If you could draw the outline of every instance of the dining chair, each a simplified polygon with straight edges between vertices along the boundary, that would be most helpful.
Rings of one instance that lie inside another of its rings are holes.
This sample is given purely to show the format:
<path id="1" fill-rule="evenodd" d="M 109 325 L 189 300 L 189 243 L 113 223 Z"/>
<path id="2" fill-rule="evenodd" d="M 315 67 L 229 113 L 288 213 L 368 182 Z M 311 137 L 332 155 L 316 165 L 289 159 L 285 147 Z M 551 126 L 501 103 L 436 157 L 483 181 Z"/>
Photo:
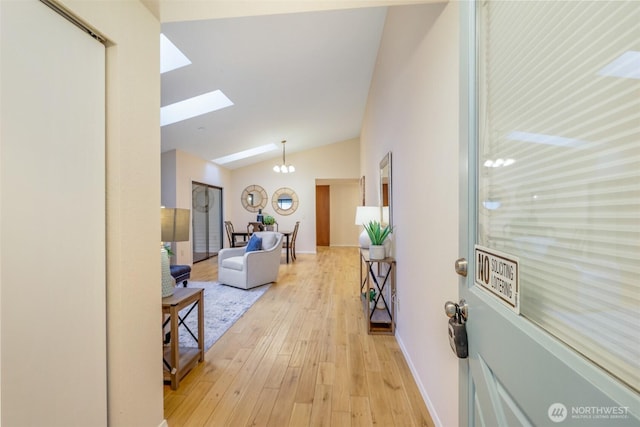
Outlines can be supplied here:
<path id="1" fill-rule="evenodd" d="M 225 228 L 226 232 L 229 242 L 229 247 L 245 246 L 247 243 L 246 239 L 245 241 L 236 242 L 235 239 L 235 232 L 234 227 L 231 221 L 224 221 Z"/>
<path id="2" fill-rule="evenodd" d="M 249 222 L 247 226 L 247 232 L 249 236 L 256 232 L 262 231 L 264 230 L 264 226 L 262 223 L 258 222 Z"/>
<path id="3" fill-rule="evenodd" d="M 289 241 L 289 244 L 287 246 L 286 240 L 283 244 L 283 248 L 288 251 L 292 260 L 295 261 L 296 259 L 295 247 L 296 239 L 299 227 L 300 221 L 296 221 L 291 237 Z"/>

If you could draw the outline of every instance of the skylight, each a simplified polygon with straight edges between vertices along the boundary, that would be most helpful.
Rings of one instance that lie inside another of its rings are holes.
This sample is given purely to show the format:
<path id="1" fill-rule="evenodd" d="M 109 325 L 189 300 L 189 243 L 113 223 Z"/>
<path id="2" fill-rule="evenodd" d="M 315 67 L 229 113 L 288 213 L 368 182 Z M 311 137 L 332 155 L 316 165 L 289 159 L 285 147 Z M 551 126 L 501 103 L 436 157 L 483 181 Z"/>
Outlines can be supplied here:
<path id="1" fill-rule="evenodd" d="M 627 51 L 610 63 L 601 69 L 598 73 L 598 75 L 637 79 L 640 79 L 640 51 Z"/>
<path id="2" fill-rule="evenodd" d="M 264 145 L 232 154 L 227 156 L 224 156 L 211 161 L 220 165 L 251 157 L 278 149 L 277 145 L 272 143 L 270 144 Z"/>
<path id="3" fill-rule="evenodd" d="M 161 126 L 167 125 L 191 118 L 234 105 L 224 93 L 220 90 L 217 90 L 165 106 L 161 108 Z"/>
<path id="4" fill-rule="evenodd" d="M 161 74 L 191 64 L 191 62 L 162 32 L 160 35 L 160 70 Z"/>

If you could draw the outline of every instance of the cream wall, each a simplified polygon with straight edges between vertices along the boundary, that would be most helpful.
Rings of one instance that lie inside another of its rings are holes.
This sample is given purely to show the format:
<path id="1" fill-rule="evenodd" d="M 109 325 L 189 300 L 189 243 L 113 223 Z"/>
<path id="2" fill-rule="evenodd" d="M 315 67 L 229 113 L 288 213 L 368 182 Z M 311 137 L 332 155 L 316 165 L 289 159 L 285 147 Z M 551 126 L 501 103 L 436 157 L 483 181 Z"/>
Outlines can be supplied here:
<path id="1" fill-rule="evenodd" d="M 268 161 L 234 170 L 230 170 L 182 151 L 173 150 L 161 154 L 162 173 L 162 204 L 168 207 L 191 208 L 191 182 L 196 181 L 223 188 L 223 220 L 231 220 L 238 229 L 243 228 L 247 223 L 256 219 L 256 214 L 246 211 L 241 204 L 240 195 L 246 186 L 259 184 L 267 191 L 268 202 L 263 211 L 275 217 L 281 230 L 293 230 L 296 221 L 301 221 L 297 242 L 297 253 L 315 253 L 315 191 L 316 181 L 331 186 L 331 246 L 356 246 L 360 230 L 354 224 L 355 209 L 360 196 L 358 175 L 359 163 L 359 140 L 354 139 L 287 156 L 287 162 L 296 166 L 296 173 L 286 175 L 276 174 L 272 169 L 275 161 Z M 296 192 L 300 200 L 298 209 L 291 215 L 280 215 L 273 209 L 271 201 L 274 192 L 281 187 L 288 187 Z M 193 265 L 191 242 L 178 242 L 174 248 L 176 255 L 175 263 Z"/>
<path id="2" fill-rule="evenodd" d="M 296 172 L 292 174 L 276 174 L 272 169 L 277 160 L 267 161 L 231 171 L 230 202 L 224 218 L 230 220 L 235 224 L 244 224 L 255 220 L 256 214 L 247 211 L 241 206 L 240 195 L 245 187 L 256 184 L 261 185 L 267 193 L 269 201 L 264 210 L 275 217 L 281 230 L 293 230 L 296 221 L 301 221 L 296 244 L 296 253 L 316 253 L 315 190 L 316 180 L 359 180 L 359 139 L 346 141 L 322 146 L 315 149 L 297 153 L 287 154 L 286 161 L 296 167 Z M 293 189 L 299 197 L 299 206 L 295 213 L 285 216 L 276 213 L 271 204 L 273 193 L 281 187 L 287 187 Z M 340 216 L 332 217 L 332 222 L 340 223 L 340 228 L 344 228 L 349 223 L 353 224 L 357 202 L 356 198 L 342 201 L 332 200 L 332 212 L 347 212 Z M 351 244 L 357 245 L 357 232 Z M 340 240 L 340 245 L 348 243 Z M 349 209 L 354 213 L 348 215 Z"/>
<path id="3" fill-rule="evenodd" d="M 162 187 L 161 196 L 162 204 L 168 207 L 191 209 L 192 205 L 192 182 L 198 182 L 222 188 L 223 208 L 231 203 L 231 196 L 226 189 L 230 187 L 230 170 L 221 167 L 185 152 L 177 150 L 173 150 L 162 154 L 162 172 Z M 176 264 L 189 265 L 193 264 L 191 241 L 187 242 L 178 242 L 173 244 Z M 194 235 L 191 231 L 190 236 Z"/>
<path id="4" fill-rule="evenodd" d="M 401 5 L 438 2 L 439 0 L 317 0 L 291 1 L 273 1 L 255 0 L 237 1 L 167 0 L 140 0 L 163 22 L 183 21 L 188 20 L 210 19 L 288 13 L 372 7 L 395 6 Z"/>
<path id="5" fill-rule="evenodd" d="M 355 225 L 355 211 L 357 206 L 361 204 L 360 181 L 355 179 L 329 183 L 330 189 L 330 201 L 331 205 L 330 222 L 330 226 L 331 246 L 357 246 L 359 234 L 362 230 L 360 226 Z"/>
<path id="6" fill-rule="evenodd" d="M 452 265 L 458 257 L 458 38 L 458 3 L 452 2 L 448 4 L 399 7 L 389 9 L 370 92 L 361 137 L 361 164 L 366 177 L 373 176 L 380 160 L 387 151 L 392 151 L 394 236 L 397 262 L 397 338 L 436 424 L 442 426 L 458 426 L 458 363 L 449 346 L 447 334 L 447 319 L 443 310 L 444 301 L 457 299 L 457 278 Z M 377 200 L 377 188 L 373 180 L 367 180 L 367 200 Z"/>
<path id="7" fill-rule="evenodd" d="M 159 107 L 160 103 L 159 48 L 160 23 L 140 2 L 133 0 L 113 2 L 90 2 L 83 0 L 62 0 L 65 7 L 107 37 L 110 43 L 107 49 L 107 170 L 106 175 L 107 221 L 107 310 L 108 422 L 110 426 L 160 426 L 163 422 L 162 353 L 160 318 L 161 288 L 158 248 L 160 229 L 158 210 L 160 203 L 160 164 L 158 157 L 160 142 Z M 59 392 L 64 392 L 65 384 L 60 384 Z M 61 362 L 61 366 L 69 368 L 68 363 Z"/>

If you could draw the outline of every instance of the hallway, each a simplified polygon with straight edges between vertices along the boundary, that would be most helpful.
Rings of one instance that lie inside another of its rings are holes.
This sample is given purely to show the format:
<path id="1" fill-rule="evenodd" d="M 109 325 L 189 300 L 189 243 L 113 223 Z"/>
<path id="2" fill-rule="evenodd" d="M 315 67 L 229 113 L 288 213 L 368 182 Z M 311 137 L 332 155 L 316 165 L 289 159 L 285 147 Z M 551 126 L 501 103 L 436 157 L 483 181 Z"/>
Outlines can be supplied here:
<path id="1" fill-rule="evenodd" d="M 317 254 L 299 254 L 296 263 L 285 264 L 283 255 L 279 278 L 256 304 L 206 353 L 205 361 L 185 377 L 176 392 L 164 385 L 164 414 L 170 426 L 305 426 L 430 426 L 434 425 L 394 336 L 367 335 L 359 297 L 358 248 L 319 247 Z M 192 281 L 214 281 L 217 277 L 217 257 L 193 265 Z"/>

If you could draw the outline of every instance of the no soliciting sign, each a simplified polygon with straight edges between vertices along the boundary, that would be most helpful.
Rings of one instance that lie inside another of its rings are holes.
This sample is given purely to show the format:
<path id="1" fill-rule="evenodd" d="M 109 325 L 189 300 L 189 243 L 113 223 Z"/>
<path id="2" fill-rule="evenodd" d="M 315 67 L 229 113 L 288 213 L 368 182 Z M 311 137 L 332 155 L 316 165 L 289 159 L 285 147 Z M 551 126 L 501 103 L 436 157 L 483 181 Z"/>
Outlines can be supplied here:
<path id="1" fill-rule="evenodd" d="M 475 245 L 475 283 L 492 293 L 509 306 L 519 315 L 519 291 L 518 268 L 518 258 L 486 247 Z"/>

